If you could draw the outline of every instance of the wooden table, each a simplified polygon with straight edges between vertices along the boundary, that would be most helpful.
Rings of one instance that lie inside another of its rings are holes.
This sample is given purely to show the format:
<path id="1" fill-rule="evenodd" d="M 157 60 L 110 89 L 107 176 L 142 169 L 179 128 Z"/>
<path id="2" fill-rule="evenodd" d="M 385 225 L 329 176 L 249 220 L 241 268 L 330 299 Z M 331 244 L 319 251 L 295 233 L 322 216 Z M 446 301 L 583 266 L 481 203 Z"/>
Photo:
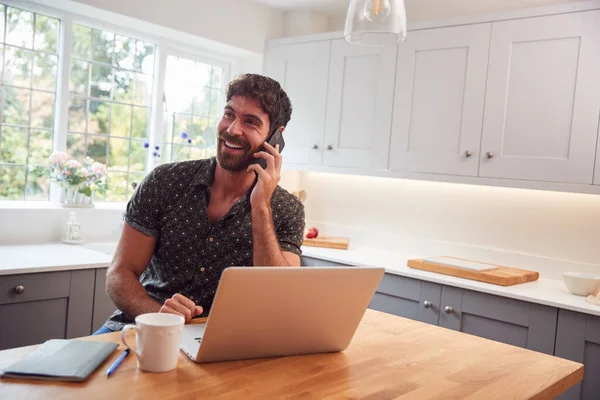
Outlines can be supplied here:
<path id="1" fill-rule="evenodd" d="M 368 309 L 347 351 L 337 353 L 205 364 L 195 364 L 182 353 L 176 370 L 164 373 L 148 373 L 138 370 L 135 356 L 130 355 L 110 378 L 105 377 L 106 370 L 124 348 L 123 344 L 84 383 L 70 383 L 26 380 L 0 379 L 0 398 L 21 399 L 47 398 L 52 399 L 76 398 L 93 399 L 155 398 L 159 399 L 184 398 L 208 398 L 263 399 L 295 397 L 304 398 L 423 399 L 552 399 L 583 379 L 582 364 L 415 321 Z M 36 347 L 30 346 L 0 351 L 0 369 L 18 360 Z M 83 339 L 119 342 L 119 332 Z"/>

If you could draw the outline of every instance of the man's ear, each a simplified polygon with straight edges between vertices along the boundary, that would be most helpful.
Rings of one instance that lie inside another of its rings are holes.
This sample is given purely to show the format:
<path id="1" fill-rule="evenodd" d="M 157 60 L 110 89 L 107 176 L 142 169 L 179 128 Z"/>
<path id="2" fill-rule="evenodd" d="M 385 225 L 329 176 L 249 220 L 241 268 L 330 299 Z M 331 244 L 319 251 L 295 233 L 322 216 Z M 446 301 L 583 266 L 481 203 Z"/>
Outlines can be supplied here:
<path id="1" fill-rule="evenodd" d="M 283 133 L 285 129 L 284 125 L 283 127 L 282 125 L 279 129 L 281 134 L 283 134 Z"/>

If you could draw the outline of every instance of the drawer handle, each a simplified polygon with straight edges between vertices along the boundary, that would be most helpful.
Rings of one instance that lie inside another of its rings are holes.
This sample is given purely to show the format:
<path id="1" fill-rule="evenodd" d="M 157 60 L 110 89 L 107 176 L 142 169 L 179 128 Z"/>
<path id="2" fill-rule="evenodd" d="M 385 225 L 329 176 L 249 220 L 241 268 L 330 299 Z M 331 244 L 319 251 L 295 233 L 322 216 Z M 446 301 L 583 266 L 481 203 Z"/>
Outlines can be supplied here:
<path id="1" fill-rule="evenodd" d="M 452 314 L 453 312 L 453 308 L 450 306 L 445 306 L 444 311 L 448 314 Z"/>
<path id="2" fill-rule="evenodd" d="M 14 292 L 19 295 L 24 293 L 25 289 L 26 288 L 22 285 L 19 285 L 14 288 Z"/>
<path id="3" fill-rule="evenodd" d="M 431 302 L 426 300 L 426 301 L 423 302 L 424 307 L 426 308 L 430 308 L 432 307 L 432 303 Z"/>

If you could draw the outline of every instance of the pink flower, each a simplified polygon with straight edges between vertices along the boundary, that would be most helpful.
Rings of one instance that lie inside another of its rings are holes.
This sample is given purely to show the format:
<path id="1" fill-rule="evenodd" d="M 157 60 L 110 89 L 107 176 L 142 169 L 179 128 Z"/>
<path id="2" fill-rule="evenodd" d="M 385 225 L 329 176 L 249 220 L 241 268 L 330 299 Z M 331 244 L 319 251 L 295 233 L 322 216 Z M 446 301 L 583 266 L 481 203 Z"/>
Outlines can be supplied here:
<path id="1" fill-rule="evenodd" d="M 71 174 L 71 171 L 67 170 L 66 172 L 65 170 L 65 174 L 68 176 L 72 175 Z"/>
<path id="2" fill-rule="evenodd" d="M 82 173 L 83 177 L 88 177 L 89 175 L 89 171 L 86 169 L 82 169 Z"/>
<path id="3" fill-rule="evenodd" d="M 62 152 L 55 152 L 49 157 L 49 161 L 54 164 L 59 163 L 64 163 L 67 161 L 67 157 L 66 153 Z"/>
<path id="4" fill-rule="evenodd" d="M 92 165 L 92 169 L 93 173 L 99 176 L 106 175 L 107 172 L 106 167 L 104 164 L 98 162 L 94 162 Z"/>
<path id="5" fill-rule="evenodd" d="M 78 168 L 82 166 L 80 162 L 76 160 L 69 160 L 66 164 L 67 167 L 70 168 Z"/>

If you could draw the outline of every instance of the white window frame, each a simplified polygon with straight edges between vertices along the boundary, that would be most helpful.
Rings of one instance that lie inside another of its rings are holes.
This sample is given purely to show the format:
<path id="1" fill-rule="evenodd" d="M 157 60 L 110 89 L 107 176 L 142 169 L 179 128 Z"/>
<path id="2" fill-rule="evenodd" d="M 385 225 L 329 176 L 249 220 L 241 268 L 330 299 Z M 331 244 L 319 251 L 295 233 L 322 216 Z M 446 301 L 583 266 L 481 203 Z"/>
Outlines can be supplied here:
<path id="1" fill-rule="evenodd" d="M 239 60 L 237 56 L 230 56 L 214 53 L 204 48 L 191 45 L 191 41 L 198 41 L 197 37 L 175 31 L 172 35 L 178 37 L 171 39 L 153 35 L 143 31 L 152 27 L 151 23 L 143 22 L 144 29 L 137 30 L 96 18 L 92 18 L 60 8 L 56 8 L 55 3 L 66 8 L 71 5 L 69 0 L 53 0 L 50 6 L 45 5 L 46 0 L 38 0 L 37 4 L 30 0 L 0 0 L 3 4 L 52 17 L 60 20 L 58 51 L 57 80 L 55 107 L 55 116 L 53 136 L 53 151 L 66 151 L 69 99 L 69 93 L 71 57 L 73 38 L 73 25 L 79 24 L 93 28 L 108 31 L 142 40 L 155 45 L 155 62 L 148 139 L 151 146 L 162 144 L 164 114 L 163 105 L 164 88 L 167 56 L 184 57 L 188 59 L 213 65 L 223 68 L 222 87 L 221 96 L 225 96 L 226 84 L 231 78 L 232 64 Z M 53 183 L 50 187 L 50 201 L 56 201 L 58 197 L 58 189 Z M 154 159 L 147 156 L 145 173 L 150 172 L 156 165 Z M 239 58 L 255 55 L 249 52 L 239 51 Z M 118 17 L 124 23 L 132 18 L 126 17 Z M 82 4 L 80 7 L 91 8 Z M 0 201 L 4 203 L 10 201 Z"/>

